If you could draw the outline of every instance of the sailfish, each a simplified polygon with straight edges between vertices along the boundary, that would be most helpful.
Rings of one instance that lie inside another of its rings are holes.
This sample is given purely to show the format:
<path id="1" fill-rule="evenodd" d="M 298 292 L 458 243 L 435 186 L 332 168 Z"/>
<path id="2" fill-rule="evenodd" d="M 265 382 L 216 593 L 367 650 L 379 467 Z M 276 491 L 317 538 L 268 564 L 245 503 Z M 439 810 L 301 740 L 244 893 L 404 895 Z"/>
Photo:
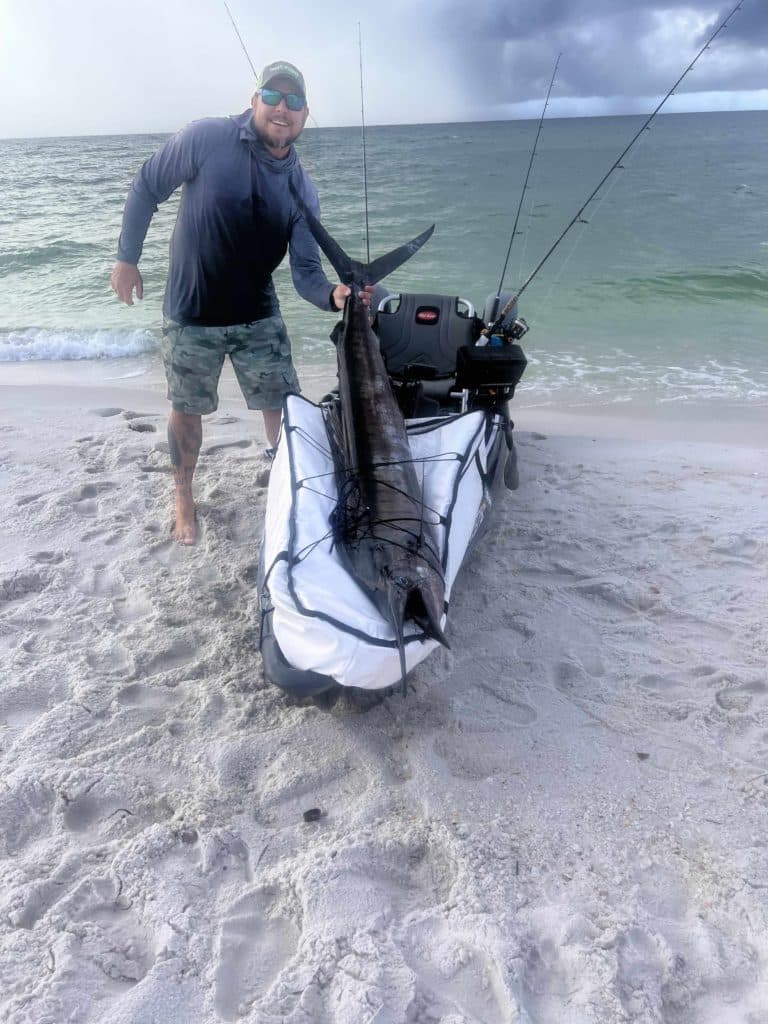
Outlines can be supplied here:
<path id="1" fill-rule="evenodd" d="M 425 505 L 402 414 L 393 393 L 376 336 L 360 294 L 366 285 L 377 283 L 412 257 L 433 234 L 434 225 L 406 244 L 367 264 L 350 258 L 294 192 L 295 197 L 315 239 L 342 281 L 352 289 L 343 309 L 343 319 L 334 337 L 337 349 L 339 406 L 338 421 L 330 426 L 339 497 L 331 519 L 336 543 L 349 572 L 369 595 L 383 618 L 391 624 L 398 645 L 403 692 L 406 685 L 404 626 L 411 619 L 425 636 L 449 647 L 441 623 L 445 609 L 445 581 L 435 530 L 434 514 Z"/>

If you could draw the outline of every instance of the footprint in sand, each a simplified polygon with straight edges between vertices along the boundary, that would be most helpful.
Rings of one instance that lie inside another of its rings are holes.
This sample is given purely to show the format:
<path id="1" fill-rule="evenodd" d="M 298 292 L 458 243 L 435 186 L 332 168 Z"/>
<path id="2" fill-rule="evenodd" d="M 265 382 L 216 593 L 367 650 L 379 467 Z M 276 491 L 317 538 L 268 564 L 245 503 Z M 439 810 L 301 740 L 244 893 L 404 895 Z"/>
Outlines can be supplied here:
<path id="1" fill-rule="evenodd" d="M 638 678 L 637 684 L 647 690 L 670 694 L 677 693 L 685 693 L 688 689 L 687 683 L 674 673 L 663 674 L 655 673 L 648 673 Z"/>
<path id="2" fill-rule="evenodd" d="M 33 572 L 18 572 L 0 579 L 0 610 L 40 593 L 46 588 L 48 582 L 43 576 Z"/>
<path id="3" fill-rule="evenodd" d="M 103 564 L 97 564 L 87 570 L 75 585 L 80 592 L 88 596 L 97 597 L 107 596 L 113 597 L 122 595 L 122 585 L 115 575 L 112 569 Z"/>
<path id="4" fill-rule="evenodd" d="M 303 959 L 300 964 L 295 961 L 284 973 L 282 991 L 290 987 L 310 1020 L 329 1022 L 338 1020 L 339 995 L 343 990 L 346 1008 L 343 1020 L 373 1020 L 370 998 L 373 978 L 378 975 L 381 961 L 374 949 L 383 945 L 387 950 L 386 959 L 401 980 L 384 1020 L 408 1022 L 439 1020 L 443 1017 L 418 1016 L 412 1012 L 413 974 L 420 974 L 420 965 L 412 972 L 406 963 L 411 945 L 403 938 L 404 925 L 418 915 L 420 920 L 437 904 L 444 904 L 456 885 L 457 869 L 451 857 L 429 829 L 414 828 L 336 849 L 325 847 L 325 856 L 306 868 L 299 882 L 302 913 L 301 928 L 306 940 L 302 945 Z"/>
<path id="5" fill-rule="evenodd" d="M 86 661 L 90 668 L 101 675 L 117 675 L 122 676 L 132 668 L 133 661 L 129 651 L 120 643 L 111 638 L 88 650 L 85 656 Z"/>
<path id="6" fill-rule="evenodd" d="M 219 443 L 211 445 L 204 449 L 201 454 L 208 455 L 213 455 L 221 451 L 229 449 L 244 449 L 252 446 L 252 441 L 248 439 L 235 440 L 237 441 Z"/>
<path id="7" fill-rule="evenodd" d="M 718 554 L 729 556 L 735 560 L 752 561 L 760 548 L 759 542 L 747 534 L 740 533 L 720 537 L 712 546 L 712 551 Z"/>
<path id="8" fill-rule="evenodd" d="M 589 680 L 586 671 L 580 663 L 569 660 L 562 660 L 555 665 L 553 672 L 553 681 L 556 689 L 567 696 L 571 696 L 579 692 L 586 693 Z"/>
<path id="9" fill-rule="evenodd" d="M 10 672 L 0 688 L 0 723 L 11 733 L 17 733 L 33 723 L 55 703 L 66 696 L 66 686 L 51 673 L 45 673 L 41 671 L 16 682 Z M 6 743 L 9 738 L 7 733 L 5 737 Z"/>
<path id="10" fill-rule="evenodd" d="M 36 842 L 49 827 L 56 796 L 51 786 L 32 778 L 10 778 L 0 792 L 0 852 L 5 857 L 11 857 L 21 851 L 30 843 Z"/>
<path id="11" fill-rule="evenodd" d="M 138 419 L 161 419 L 160 414 L 150 413 L 144 413 L 131 410 L 122 410 L 122 417 L 126 420 L 130 421 Z"/>
<path id="12" fill-rule="evenodd" d="M 112 609 L 116 617 L 124 623 L 132 623 L 149 617 L 153 611 L 153 606 L 147 594 L 139 591 L 135 593 L 115 597 L 112 602 Z"/>
<path id="13" fill-rule="evenodd" d="M 233 1021 L 245 1015 L 256 998 L 264 996 L 296 951 L 300 933 L 294 922 L 279 914 L 275 905 L 276 891 L 266 888 L 255 890 L 247 894 L 231 906 L 218 935 L 215 954 L 217 963 L 214 987 L 214 1005 L 220 1017 L 226 1021 Z"/>
<path id="14" fill-rule="evenodd" d="M 118 703 L 125 706 L 153 709 L 162 707 L 175 702 L 173 690 L 166 687 L 150 687 L 139 684 L 132 684 L 122 688 L 117 695 Z"/>
<path id="15" fill-rule="evenodd" d="M 658 928 L 631 926 L 620 934 L 616 947 L 617 954 L 615 988 L 625 1012 L 634 1020 L 700 1020 L 703 1006 L 709 1007 L 709 1020 L 726 1020 L 732 1006 L 747 1007 L 745 995 L 757 993 L 754 951 L 745 937 L 721 932 L 714 923 L 718 918 L 699 915 L 689 904 L 685 883 L 657 865 L 647 873 L 638 893 L 642 902 L 643 914 L 658 922 Z M 752 1015 L 738 1017 L 751 1023 Z"/>
<path id="16" fill-rule="evenodd" d="M 521 943 L 521 956 L 516 971 L 519 976 L 520 1019 L 517 1015 L 510 1015 L 509 1021 L 569 1022 L 572 1018 L 570 1006 L 574 991 L 582 992 L 586 988 L 585 1003 L 604 999 L 600 994 L 590 992 L 591 980 L 588 972 L 573 964 L 564 952 L 562 934 L 550 934 L 545 925 L 525 935 Z M 599 1010 L 596 1019 L 603 1021 L 618 1019 L 611 1014 L 600 1015 Z M 611 1007 L 615 1006 L 613 998 L 609 996 Z"/>
<path id="17" fill-rule="evenodd" d="M 105 815 L 102 801 L 86 793 L 66 803 L 66 807 L 62 815 L 62 823 L 67 830 L 74 832 L 83 832 Z"/>
<path id="18" fill-rule="evenodd" d="M 136 918 L 133 911 L 119 899 L 120 883 L 111 878 L 86 877 L 57 905 L 57 912 L 68 922 L 77 922 L 83 929 L 79 955 L 97 964 L 105 976 L 103 985 L 104 995 L 114 995 L 114 982 L 135 983 L 141 980 L 151 968 L 155 958 L 150 946 L 150 936 Z"/>
<path id="19" fill-rule="evenodd" d="M 404 959 L 415 975 L 415 992 L 412 1005 L 409 1009 L 409 1020 L 439 1021 L 444 1020 L 470 1021 L 474 1024 L 506 1024 L 518 1018 L 519 1005 L 504 981 L 503 966 L 476 945 L 452 930 L 449 923 L 438 917 L 417 923 L 410 929 L 403 950 Z"/>
<path id="20" fill-rule="evenodd" d="M 143 421 L 130 421 L 128 424 L 128 428 L 133 431 L 143 433 L 157 432 L 157 428 L 154 424 Z"/>
<path id="21" fill-rule="evenodd" d="M 719 671 L 717 667 L 711 664 L 706 663 L 695 667 L 690 670 L 690 674 L 695 678 L 704 678 L 715 675 Z"/>
<path id="22" fill-rule="evenodd" d="M 253 562 L 240 571 L 240 577 L 247 585 L 254 586 L 258 583 L 259 575 L 259 565 L 257 562 Z"/>
<path id="23" fill-rule="evenodd" d="M 82 855 L 68 853 L 63 856 L 53 871 L 44 879 L 31 882 L 12 893 L 6 905 L 8 919 L 13 928 L 32 929 L 41 918 L 67 893 L 70 884 L 82 867 Z"/>
<path id="24" fill-rule="evenodd" d="M 91 517 L 99 513 L 100 507 L 99 499 L 104 495 L 116 489 L 118 485 L 110 481 L 96 481 L 83 485 L 62 495 L 58 500 L 57 504 L 70 507 L 81 516 Z M 94 468 L 94 472 L 99 471 Z"/>
<path id="25" fill-rule="evenodd" d="M 439 734 L 433 745 L 434 753 L 443 761 L 452 778 L 476 782 L 480 782 L 496 775 L 514 773 L 517 769 L 519 752 L 503 729 L 497 732 L 489 730 L 467 735 L 462 730 L 451 728 Z"/>
<path id="26" fill-rule="evenodd" d="M 529 704 L 510 694 L 503 684 L 496 684 L 480 682 L 478 687 L 505 706 L 501 712 L 505 721 L 513 725 L 522 726 L 532 725 L 538 718 L 538 712 Z"/>
<path id="27" fill-rule="evenodd" d="M 16 503 L 17 507 L 24 507 L 39 500 L 45 496 L 44 492 L 35 493 L 21 496 L 17 499 Z"/>
<path id="28" fill-rule="evenodd" d="M 635 925 L 622 934 L 617 945 L 617 991 L 624 1010 L 632 1015 L 644 1015 L 658 1000 L 656 993 L 668 973 L 669 952 L 662 938 Z"/>
<path id="29" fill-rule="evenodd" d="M 171 642 L 166 648 L 158 652 L 140 652 L 136 658 L 136 672 L 139 677 L 146 678 L 159 673 L 170 672 L 186 665 L 198 656 L 199 650 L 197 643 L 188 641 L 180 637 Z"/>
<path id="30" fill-rule="evenodd" d="M 120 538 L 110 531 L 98 528 L 87 530 L 79 536 L 80 541 L 87 544 L 100 542 L 107 546 L 110 546 L 118 542 Z"/>
<path id="31" fill-rule="evenodd" d="M 96 499 L 116 489 L 118 485 L 110 481 L 100 481 L 83 485 L 77 490 L 64 498 L 61 503 L 70 502 L 75 510 L 82 514 L 90 515 L 98 511 L 100 506 Z"/>
<path id="32" fill-rule="evenodd" d="M 756 679 L 746 682 L 735 681 L 730 685 L 718 690 L 715 695 L 715 704 L 724 711 L 741 713 L 749 711 L 754 703 L 765 705 L 768 692 L 768 683 L 763 679 Z"/>
<path id="33" fill-rule="evenodd" d="M 110 418 L 119 415 L 123 410 L 118 407 L 103 407 L 90 410 L 91 413 L 102 418 Z"/>

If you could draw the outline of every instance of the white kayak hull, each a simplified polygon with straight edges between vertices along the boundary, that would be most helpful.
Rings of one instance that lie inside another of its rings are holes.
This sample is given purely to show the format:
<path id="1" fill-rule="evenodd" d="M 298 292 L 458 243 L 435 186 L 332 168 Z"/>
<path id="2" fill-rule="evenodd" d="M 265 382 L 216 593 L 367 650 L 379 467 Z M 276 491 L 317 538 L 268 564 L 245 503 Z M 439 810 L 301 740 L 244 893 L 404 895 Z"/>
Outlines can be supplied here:
<path id="1" fill-rule="evenodd" d="M 261 650 L 266 678 L 299 697 L 317 694 L 341 686 L 375 691 L 393 686 L 402 679 L 397 639 L 390 624 L 380 615 L 369 595 L 348 571 L 334 542 L 331 516 L 338 501 L 336 477 L 322 408 L 293 394 L 285 399 L 282 432 L 271 470 L 260 564 Z M 480 410 L 428 420 L 407 420 L 409 440 L 431 521 L 436 513 L 441 524 L 437 532 L 446 585 L 445 624 L 451 591 L 461 566 L 485 525 L 502 479 L 507 451 L 502 417 L 490 411 Z M 407 621 L 404 632 L 406 665 L 409 673 L 438 646 L 436 641 L 424 638 L 417 624 Z"/>

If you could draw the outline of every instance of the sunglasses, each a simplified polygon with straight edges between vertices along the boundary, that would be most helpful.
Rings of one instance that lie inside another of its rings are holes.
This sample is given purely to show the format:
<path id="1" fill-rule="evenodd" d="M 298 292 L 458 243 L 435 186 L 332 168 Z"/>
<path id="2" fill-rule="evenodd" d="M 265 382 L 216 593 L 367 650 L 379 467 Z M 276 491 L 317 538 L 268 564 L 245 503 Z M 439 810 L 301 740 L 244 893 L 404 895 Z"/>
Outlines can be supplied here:
<path id="1" fill-rule="evenodd" d="M 271 88 L 262 88 L 259 92 L 264 103 L 270 106 L 277 106 L 281 100 L 285 100 L 286 106 L 290 111 L 298 112 L 304 109 L 306 101 L 304 96 L 296 93 L 287 93 Z"/>

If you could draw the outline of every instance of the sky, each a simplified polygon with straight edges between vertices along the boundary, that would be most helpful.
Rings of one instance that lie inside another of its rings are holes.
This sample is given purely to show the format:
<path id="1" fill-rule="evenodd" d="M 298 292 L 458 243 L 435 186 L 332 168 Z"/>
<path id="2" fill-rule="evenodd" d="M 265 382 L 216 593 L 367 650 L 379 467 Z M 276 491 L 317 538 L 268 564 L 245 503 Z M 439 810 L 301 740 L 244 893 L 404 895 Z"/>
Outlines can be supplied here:
<path id="1" fill-rule="evenodd" d="M 548 113 L 549 117 L 649 112 L 678 77 L 734 3 L 702 0 L 395 0 L 373 2 L 227 0 L 256 69 L 275 59 L 289 59 L 305 72 L 312 123 L 324 127 L 361 123 L 359 21 L 362 43 L 365 120 L 368 125 L 538 117 L 558 53 L 563 53 Z M 0 0 L 0 138 L 174 131 L 197 117 L 233 113 L 247 108 L 255 79 L 221 0 Z M 743 0 L 742 7 L 664 109 L 668 111 L 768 109 L 768 0 Z"/>

